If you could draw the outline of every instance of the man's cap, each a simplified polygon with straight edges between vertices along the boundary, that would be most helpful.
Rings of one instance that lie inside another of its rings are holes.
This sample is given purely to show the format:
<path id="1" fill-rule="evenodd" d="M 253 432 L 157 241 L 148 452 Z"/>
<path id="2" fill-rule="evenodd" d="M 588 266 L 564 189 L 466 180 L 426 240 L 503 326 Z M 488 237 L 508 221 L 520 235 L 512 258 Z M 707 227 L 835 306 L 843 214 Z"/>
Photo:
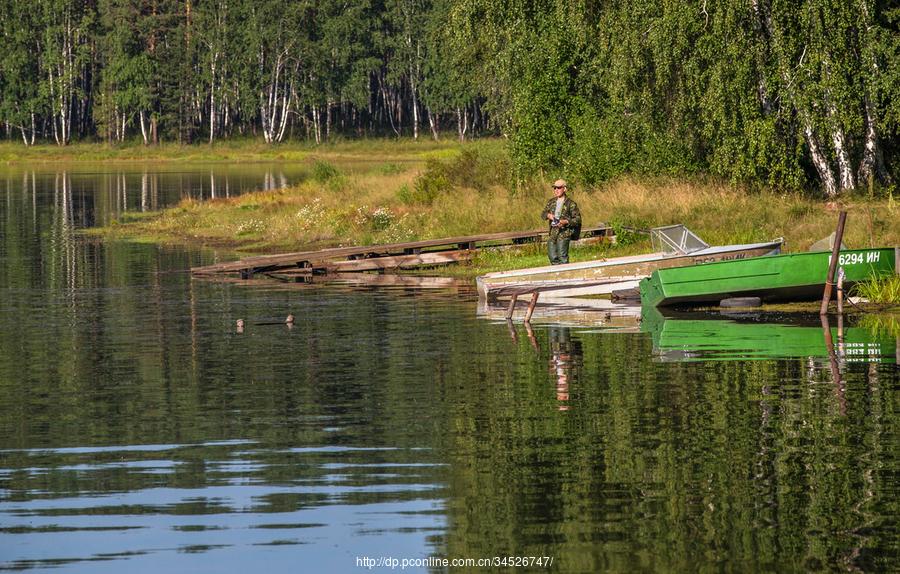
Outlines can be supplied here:
<path id="1" fill-rule="evenodd" d="M 553 186 L 556 187 L 567 187 L 567 181 L 563 179 L 559 179 L 554 182 Z"/>

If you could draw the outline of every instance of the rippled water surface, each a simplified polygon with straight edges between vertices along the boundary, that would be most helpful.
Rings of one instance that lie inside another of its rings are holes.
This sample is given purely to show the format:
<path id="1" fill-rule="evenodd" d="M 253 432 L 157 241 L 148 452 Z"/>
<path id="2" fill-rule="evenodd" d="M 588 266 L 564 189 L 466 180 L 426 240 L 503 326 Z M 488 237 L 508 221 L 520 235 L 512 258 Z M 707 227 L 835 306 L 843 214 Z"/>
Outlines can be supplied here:
<path id="1" fill-rule="evenodd" d="M 801 324 L 762 325 L 757 318 L 643 319 L 613 330 L 578 314 L 535 322 L 531 330 L 478 314 L 472 291 L 464 285 L 425 290 L 325 284 L 256 286 L 191 280 L 187 268 L 209 262 L 210 254 L 144 245 L 104 244 L 78 235 L 77 230 L 112 217 L 124 205 L 139 210 L 143 170 L 124 174 L 124 195 L 101 184 L 123 174 L 81 179 L 20 171 L 0 172 L 0 569 L 94 572 L 297 572 L 364 571 L 360 559 L 488 558 L 511 555 L 552 557 L 551 570 L 572 572 L 795 571 L 838 570 L 895 571 L 900 567 L 898 425 L 900 390 L 894 338 L 869 326 Z M 265 187 L 266 174 L 246 175 L 248 186 Z M 291 312 L 297 319 L 292 328 L 281 322 Z"/>

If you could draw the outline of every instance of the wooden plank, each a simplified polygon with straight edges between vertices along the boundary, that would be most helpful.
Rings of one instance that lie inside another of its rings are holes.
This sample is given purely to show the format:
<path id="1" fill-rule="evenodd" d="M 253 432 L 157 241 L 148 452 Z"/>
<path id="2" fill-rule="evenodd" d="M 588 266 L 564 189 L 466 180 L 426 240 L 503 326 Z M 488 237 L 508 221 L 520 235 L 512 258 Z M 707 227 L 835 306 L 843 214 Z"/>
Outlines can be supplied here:
<path id="1" fill-rule="evenodd" d="M 507 232 L 426 240 L 411 242 L 324 249 L 263 256 L 255 256 L 236 261 L 193 268 L 193 273 L 217 273 L 238 272 L 267 268 L 299 266 L 324 261 L 350 258 L 356 256 L 389 256 L 419 252 L 431 248 L 465 246 L 477 247 L 477 243 L 496 242 L 513 242 L 521 238 L 543 237 L 547 235 L 547 231 Z M 585 234 L 599 234 L 609 236 L 612 228 L 602 225 L 583 230 Z"/>
<path id="2" fill-rule="evenodd" d="M 448 277 L 430 277 L 417 275 L 373 273 L 355 273 L 336 273 L 328 275 L 325 279 L 330 282 L 335 282 L 356 285 L 383 287 L 398 287 L 422 289 L 440 289 L 471 290 L 471 285 L 469 281 Z"/>
<path id="3" fill-rule="evenodd" d="M 546 281 L 542 282 L 520 282 L 507 284 L 492 288 L 488 297 L 490 300 L 534 293 L 555 293 L 570 292 L 577 293 L 577 290 L 584 290 L 605 285 L 613 286 L 638 282 L 644 276 L 619 276 L 610 278 L 604 278 L 593 280 L 574 280 L 563 282 Z M 613 290 L 611 287 L 605 291 Z"/>
<path id="4" fill-rule="evenodd" d="M 380 257 L 364 259 L 328 262 L 325 267 L 329 272 L 355 272 L 394 269 L 409 269 L 419 267 L 451 264 L 470 259 L 474 254 L 470 251 L 464 250 L 460 251 L 447 251 L 395 256 Z"/>

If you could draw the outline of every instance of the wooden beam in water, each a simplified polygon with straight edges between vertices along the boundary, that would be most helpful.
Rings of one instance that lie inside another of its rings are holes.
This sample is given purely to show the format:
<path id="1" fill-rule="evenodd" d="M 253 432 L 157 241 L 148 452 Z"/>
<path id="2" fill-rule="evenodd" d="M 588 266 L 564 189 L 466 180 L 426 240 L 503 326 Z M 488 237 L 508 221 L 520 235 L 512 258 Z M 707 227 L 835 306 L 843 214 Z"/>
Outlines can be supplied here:
<path id="1" fill-rule="evenodd" d="M 372 258 L 329 262 L 323 265 L 327 272 L 354 272 L 396 269 L 407 269 L 452 264 L 473 258 L 473 251 L 458 251 L 423 252 L 417 254 L 377 257 Z"/>
<path id="2" fill-rule="evenodd" d="M 511 320 L 513 315 L 517 300 L 517 294 L 513 294 L 510 301 L 506 316 L 507 320 Z"/>
<path id="3" fill-rule="evenodd" d="M 223 273 L 238 273 L 249 276 L 264 270 L 299 267 L 324 267 L 323 262 L 358 259 L 372 259 L 405 255 L 423 254 L 433 250 L 441 251 L 466 250 L 488 247 L 495 247 L 529 241 L 540 241 L 548 234 L 545 230 L 518 232 L 507 232 L 426 240 L 412 242 L 324 249 L 245 258 L 241 260 L 193 268 L 192 272 L 196 274 Z M 612 230 L 609 226 L 602 225 L 584 229 L 582 237 L 612 237 Z"/>

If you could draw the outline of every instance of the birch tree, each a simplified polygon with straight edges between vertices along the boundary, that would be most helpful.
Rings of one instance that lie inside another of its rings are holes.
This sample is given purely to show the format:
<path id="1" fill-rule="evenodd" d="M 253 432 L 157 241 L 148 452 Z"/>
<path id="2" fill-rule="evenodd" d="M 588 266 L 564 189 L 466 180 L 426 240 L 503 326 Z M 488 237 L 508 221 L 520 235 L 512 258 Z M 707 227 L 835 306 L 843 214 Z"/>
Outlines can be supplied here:
<path id="1" fill-rule="evenodd" d="M 0 119 L 17 129 L 25 146 L 34 145 L 38 133 L 37 118 L 45 113 L 46 101 L 40 94 L 41 74 L 39 58 L 41 39 L 38 16 L 35 11 L 23 3 L 9 1 L 0 12 Z"/>
<path id="2" fill-rule="evenodd" d="M 295 103 L 297 82 L 301 75 L 301 67 L 305 56 L 303 52 L 302 4 L 276 0 L 265 2 L 257 2 L 248 7 L 247 18 L 244 24 L 246 32 L 244 45 L 249 48 L 248 53 L 253 58 L 246 63 L 252 71 L 250 88 L 255 93 L 255 106 L 258 110 L 264 140 L 268 143 L 282 142 Z"/>
<path id="3" fill-rule="evenodd" d="M 106 0 L 100 3 L 100 16 L 104 31 L 101 43 L 101 77 L 94 109 L 94 120 L 101 135 L 108 140 L 125 141 L 128 129 L 150 104 L 148 79 L 151 74 L 151 65 L 137 26 L 141 16 L 141 3 L 134 0 Z M 141 120 L 141 131 L 144 143 L 148 144 L 148 132 Z"/>
<path id="4" fill-rule="evenodd" d="M 58 145 L 67 145 L 71 139 L 74 116 L 76 112 L 76 99 L 83 94 L 84 85 L 80 83 L 82 67 L 90 54 L 91 26 L 95 20 L 90 4 L 68 0 L 41 0 L 40 7 L 43 23 L 41 61 L 45 79 L 44 90 L 50 103 L 53 138 Z"/>

